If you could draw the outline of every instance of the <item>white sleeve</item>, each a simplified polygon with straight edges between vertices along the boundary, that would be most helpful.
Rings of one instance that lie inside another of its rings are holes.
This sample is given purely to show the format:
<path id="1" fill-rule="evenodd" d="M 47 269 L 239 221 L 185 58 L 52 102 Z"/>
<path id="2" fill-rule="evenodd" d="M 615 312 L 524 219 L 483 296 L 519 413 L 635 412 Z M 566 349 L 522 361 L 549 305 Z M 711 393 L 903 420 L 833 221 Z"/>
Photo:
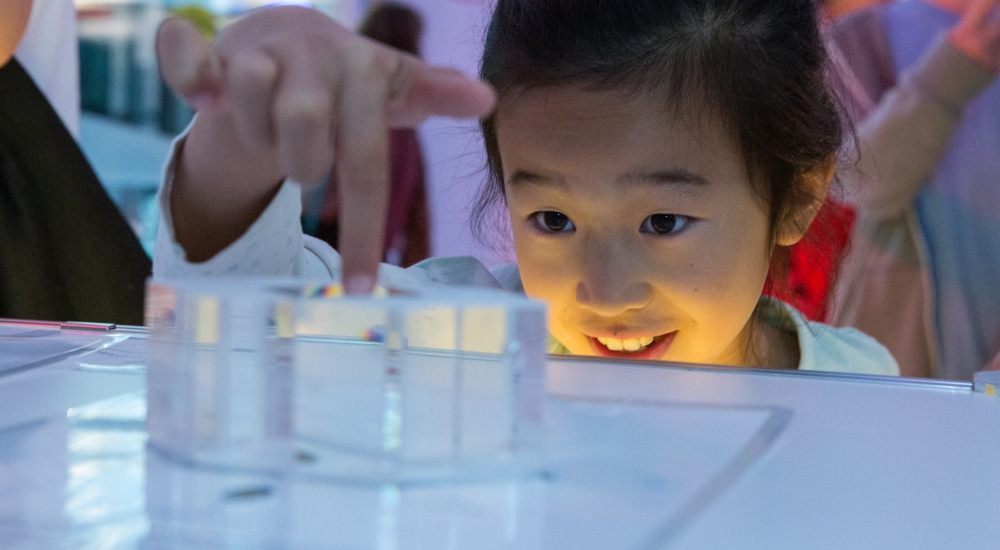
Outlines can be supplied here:
<path id="1" fill-rule="evenodd" d="M 262 214 L 241 237 L 207 261 L 199 263 L 187 262 L 185 251 L 175 239 L 169 200 L 178 152 L 186 134 L 182 134 L 174 142 L 165 170 L 163 182 L 157 199 L 160 212 L 160 223 L 153 253 L 153 277 L 161 280 L 207 276 L 234 275 L 293 276 L 319 280 L 340 279 L 340 258 L 336 251 L 323 241 L 303 235 L 300 222 L 301 206 L 299 185 L 286 181 Z"/>

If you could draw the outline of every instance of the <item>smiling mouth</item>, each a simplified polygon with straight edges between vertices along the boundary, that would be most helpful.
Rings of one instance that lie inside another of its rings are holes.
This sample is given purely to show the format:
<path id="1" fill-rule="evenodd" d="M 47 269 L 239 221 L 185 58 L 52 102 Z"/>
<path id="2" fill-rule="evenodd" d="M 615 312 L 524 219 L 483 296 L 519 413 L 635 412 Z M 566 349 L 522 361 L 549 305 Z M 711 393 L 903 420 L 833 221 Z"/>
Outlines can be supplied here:
<path id="1" fill-rule="evenodd" d="M 675 331 L 663 335 L 624 339 L 619 339 L 611 337 L 588 337 L 595 352 L 598 356 L 642 359 L 654 359 L 660 357 L 665 350 L 671 343 L 677 331 Z"/>
<path id="2" fill-rule="evenodd" d="M 597 340 L 611 351 L 620 351 L 635 352 L 645 348 L 654 342 L 655 337 L 645 337 L 621 340 L 615 338 L 597 337 Z"/>

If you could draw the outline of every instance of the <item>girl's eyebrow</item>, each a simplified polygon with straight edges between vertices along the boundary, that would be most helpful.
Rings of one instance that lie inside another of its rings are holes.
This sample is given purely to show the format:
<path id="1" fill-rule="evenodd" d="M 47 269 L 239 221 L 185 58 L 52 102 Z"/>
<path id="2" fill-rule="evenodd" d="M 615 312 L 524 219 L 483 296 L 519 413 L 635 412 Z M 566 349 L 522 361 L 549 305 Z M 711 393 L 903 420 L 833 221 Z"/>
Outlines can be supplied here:
<path id="1" fill-rule="evenodd" d="M 704 187 L 710 183 L 707 179 L 699 175 L 680 169 L 641 173 L 628 173 L 621 176 L 617 179 L 617 183 L 624 185 L 661 185 L 666 184 L 684 187 Z M 522 170 L 516 170 L 507 181 L 506 185 L 529 184 L 543 185 L 557 187 L 565 187 L 565 179 L 559 176 L 550 176 Z"/>
<path id="2" fill-rule="evenodd" d="M 558 176 L 554 177 L 531 172 L 524 170 L 516 170 L 506 182 L 507 185 L 528 184 L 544 185 L 556 187 L 565 187 L 565 182 L 564 178 Z"/>
<path id="3" fill-rule="evenodd" d="M 675 170 L 668 170 L 645 173 L 632 173 L 626 174 L 618 178 L 618 182 L 622 184 L 659 185 L 665 184 L 698 187 L 708 186 L 709 182 L 705 177 L 680 169 Z"/>

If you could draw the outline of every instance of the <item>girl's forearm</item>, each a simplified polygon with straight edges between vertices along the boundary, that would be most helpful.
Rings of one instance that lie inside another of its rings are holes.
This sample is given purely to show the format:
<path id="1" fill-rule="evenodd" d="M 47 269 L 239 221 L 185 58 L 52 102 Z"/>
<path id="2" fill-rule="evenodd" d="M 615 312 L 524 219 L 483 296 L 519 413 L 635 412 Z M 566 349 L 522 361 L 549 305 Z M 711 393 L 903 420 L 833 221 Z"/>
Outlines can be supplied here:
<path id="1" fill-rule="evenodd" d="M 276 152 L 267 149 L 253 150 L 245 146 L 236 135 L 231 121 L 224 116 L 204 113 L 198 115 L 180 151 L 170 199 L 172 217 L 176 240 L 184 248 L 188 261 L 199 262 L 209 259 L 240 237 L 265 209 L 281 185 L 283 178 Z"/>

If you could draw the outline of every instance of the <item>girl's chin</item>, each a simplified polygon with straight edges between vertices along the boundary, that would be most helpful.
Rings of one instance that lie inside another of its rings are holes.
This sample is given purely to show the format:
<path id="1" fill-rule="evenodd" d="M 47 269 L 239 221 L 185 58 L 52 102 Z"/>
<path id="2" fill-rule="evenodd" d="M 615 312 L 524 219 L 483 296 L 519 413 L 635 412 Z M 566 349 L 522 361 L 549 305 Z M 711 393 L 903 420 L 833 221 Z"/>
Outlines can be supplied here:
<path id="1" fill-rule="evenodd" d="M 674 331 L 654 338 L 653 342 L 646 346 L 634 351 L 623 350 L 619 351 L 610 349 L 596 338 L 592 337 L 586 337 L 591 349 L 590 355 L 620 359 L 659 360 L 665 355 L 678 332 Z"/>

